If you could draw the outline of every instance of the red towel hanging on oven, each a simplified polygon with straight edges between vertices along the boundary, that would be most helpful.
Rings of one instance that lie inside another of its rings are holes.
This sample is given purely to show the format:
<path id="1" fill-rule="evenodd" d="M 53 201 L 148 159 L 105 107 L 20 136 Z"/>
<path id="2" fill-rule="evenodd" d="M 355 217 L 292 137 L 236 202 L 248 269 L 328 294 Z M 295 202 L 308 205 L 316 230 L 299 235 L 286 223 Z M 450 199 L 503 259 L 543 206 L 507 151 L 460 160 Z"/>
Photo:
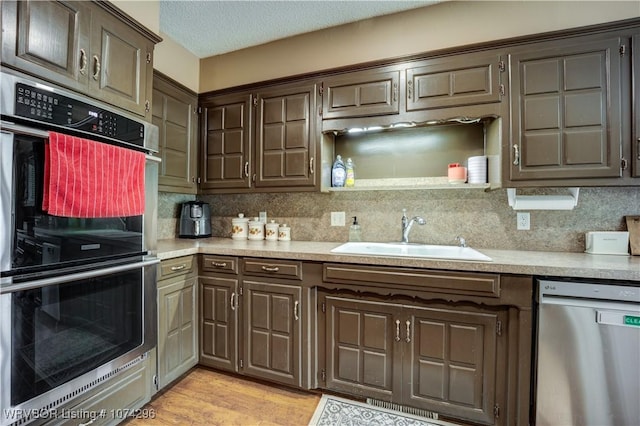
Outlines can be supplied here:
<path id="1" fill-rule="evenodd" d="M 42 210 L 52 215 L 81 218 L 118 217 L 141 215 L 144 211 L 144 186 L 145 154 L 136 151 L 54 132 L 49 132 L 49 140 L 45 147 L 45 172 Z"/>

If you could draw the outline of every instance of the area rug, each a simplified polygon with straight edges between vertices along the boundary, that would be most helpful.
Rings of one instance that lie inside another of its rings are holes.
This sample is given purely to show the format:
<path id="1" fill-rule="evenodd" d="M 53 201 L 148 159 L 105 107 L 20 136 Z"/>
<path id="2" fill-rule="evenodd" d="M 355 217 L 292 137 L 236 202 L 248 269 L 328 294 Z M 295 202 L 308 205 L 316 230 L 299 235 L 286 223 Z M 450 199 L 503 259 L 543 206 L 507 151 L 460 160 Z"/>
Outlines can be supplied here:
<path id="1" fill-rule="evenodd" d="M 354 401 L 324 394 L 322 397 L 309 424 L 311 426 L 401 426 L 441 426 L 447 424 L 443 422 L 436 422 L 421 417 L 390 410 Z"/>

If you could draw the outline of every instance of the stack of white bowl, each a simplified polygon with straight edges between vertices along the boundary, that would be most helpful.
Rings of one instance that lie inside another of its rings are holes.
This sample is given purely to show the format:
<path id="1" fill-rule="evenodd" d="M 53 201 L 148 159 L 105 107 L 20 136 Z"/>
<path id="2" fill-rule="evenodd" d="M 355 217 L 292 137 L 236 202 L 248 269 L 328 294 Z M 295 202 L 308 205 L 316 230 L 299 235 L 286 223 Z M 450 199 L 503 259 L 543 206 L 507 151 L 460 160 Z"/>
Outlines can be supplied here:
<path id="1" fill-rule="evenodd" d="M 468 184 L 482 184 L 487 182 L 487 156 L 474 156 L 468 158 Z"/>

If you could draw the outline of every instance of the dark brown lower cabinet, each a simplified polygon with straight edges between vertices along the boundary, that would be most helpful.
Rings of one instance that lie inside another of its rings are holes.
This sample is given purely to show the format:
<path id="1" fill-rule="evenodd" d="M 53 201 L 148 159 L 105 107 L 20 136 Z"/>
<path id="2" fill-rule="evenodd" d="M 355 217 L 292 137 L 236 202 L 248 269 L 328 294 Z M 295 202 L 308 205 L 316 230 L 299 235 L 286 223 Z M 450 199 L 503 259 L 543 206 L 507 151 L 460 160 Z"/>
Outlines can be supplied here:
<path id="1" fill-rule="evenodd" d="M 298 387 L 302 386 L 302 288 L 299 278 L 301 267 L 300 262 L 278 261 L 265 261 L 257 259 L 241 259 L 230 257 L 204 255 L 202 259 L 200 282 L 200 364 L 284 384 Z M 237 271 L 241 263 L 245 277 Z"/>
<path id="2" fill-rule="evenodd" d="M 237 299 L 239 283 L 237 277 L 208 277 L 200 277 L 200 364 L 229 371 L 237 372 L 238 346 L 237 330 L 238 316 L 238 306 Z"/>
<path id="3" fill-rule="evenodd" d="M 499 331 L 507 316 L 504 310 L 485 310 L 471 306 L 455 308 L 437 304 L 422 306 L 371 300 L 355 300 L 351 297 L 326 296 L 326 388 L 328 389 L 413 407 L 485 424 L 493 424 L 496 405 L 496 374 Z"/>
<path id="4" fill-rule="evenodd" d="M 300 302 L 302 295 L 302 290 L 300 286 L 243 280 L 243 287 L 244 330 L 243 373 L 253 376 L 294 386 L 301 386 L 301 378 L 300 371 L 301 349 Z"/>
<path id="5" fill-rule="evenodd" d="M 197 262 L 194 256 L 186 256 L 162 261 L 159 270 L 159 279 L 157 285 L 158 320 L 157 371 L 157 386 L 159 390 L 171 383 L 197 364 L 198 358 L 197 285 Z"/>

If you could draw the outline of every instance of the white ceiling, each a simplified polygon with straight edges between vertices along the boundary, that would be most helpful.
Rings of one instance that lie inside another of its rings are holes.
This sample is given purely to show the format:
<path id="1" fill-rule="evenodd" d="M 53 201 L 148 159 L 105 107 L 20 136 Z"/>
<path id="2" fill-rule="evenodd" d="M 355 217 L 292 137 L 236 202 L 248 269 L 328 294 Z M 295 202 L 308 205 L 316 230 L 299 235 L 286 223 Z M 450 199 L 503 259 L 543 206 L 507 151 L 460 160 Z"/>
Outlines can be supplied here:
<path id="1" fill-rule="evenodd" d="M 395 1 L 375 0 L 239 0 L 160 0 L 160 31 L 200 58 L 222 54 L 292 36 L 369 18 L 398 12 L 433 4 L 443 0 L 399 0 Z"/>

